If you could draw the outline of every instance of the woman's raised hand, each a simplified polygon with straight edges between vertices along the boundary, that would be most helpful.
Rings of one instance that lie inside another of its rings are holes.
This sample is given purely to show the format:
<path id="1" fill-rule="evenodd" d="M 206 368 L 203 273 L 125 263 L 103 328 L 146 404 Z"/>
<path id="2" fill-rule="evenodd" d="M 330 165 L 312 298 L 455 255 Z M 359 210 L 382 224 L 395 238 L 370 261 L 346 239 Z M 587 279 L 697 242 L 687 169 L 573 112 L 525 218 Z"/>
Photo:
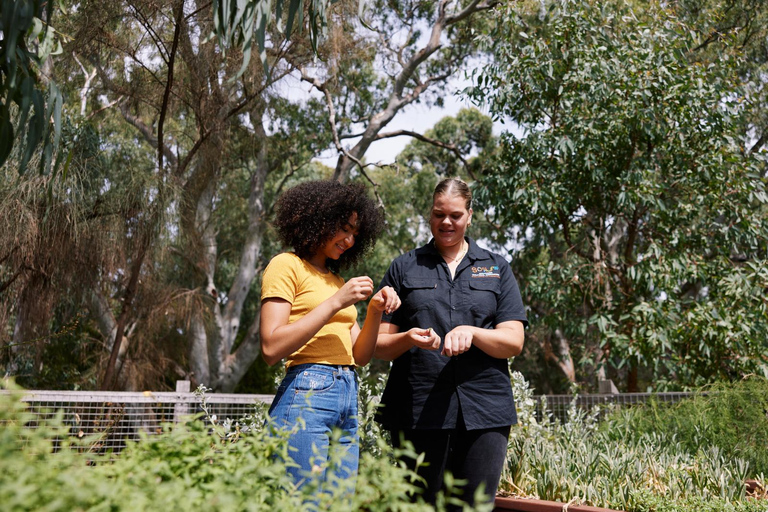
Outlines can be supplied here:
<path id="1" fill-rule="evenodd" d="M 391 286 L 386 286 L 377 292 L 371 300 L 368 306 L 374 308 L 379 311 L 389 314 L 395 311 L 400 307 L 401 303 L 399 296 Z"/>
<path id="2" fill-rule="evenodd" d="M 373 291 L 374 287 L 372 279 L 367 276 L 358 276 L 350 279 L 333 295 L 340 304 L 340 309 L 343 309 L 369 297 Z"/>

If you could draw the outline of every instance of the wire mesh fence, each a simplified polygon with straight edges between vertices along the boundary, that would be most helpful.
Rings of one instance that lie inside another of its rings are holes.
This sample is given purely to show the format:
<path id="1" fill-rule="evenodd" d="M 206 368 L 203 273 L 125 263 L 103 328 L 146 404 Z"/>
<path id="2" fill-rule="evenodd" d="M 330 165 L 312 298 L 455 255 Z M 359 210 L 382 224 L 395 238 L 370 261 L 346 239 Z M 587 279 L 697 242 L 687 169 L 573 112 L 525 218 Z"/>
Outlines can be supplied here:
<path id="1" fill-rule="evenodd" d="M 168 392 L 100 392 L 72 391 L 25 391 L 22 399 L 31 418 L 25 425 L 29 428 L 35 428 L 57 414 L 62 414 L 64 424 L 70 428 L 70 436 L 89 439 L 90 451 L 105 453 L 119 453 L 128 442 L 140 440 L 142 433 L 151 435 L 161 433 L 165 425 L 176 423 L 202 412 L 201 398 L 194 393 L 186 391 Z M 205 395 L 207 411 L 213 417 L 238 419 L 253 414 L 258 404 L 268 404 L 272 402 L 273 395 L 212 394 Z"/>
<path id="2" fill-rule="evenodd" d="M 569 410 L 573 409 L 596 414 L 598 419 L 602 419 L 611 410 L 617 407 L 626 407 L 645 403 L 652 399 L 661 403 L 674 403 L 693 395 L 689 392 L 669 392 L 667 393 L 629 393 L 607 394 L 559 395 L 541 395 L 533 397 L 536 403 L 536 418 L 540 423 L 545 417 L 563 423 L 568 419 Z"/>
<path id="3" fill-rule="evenodd" d="M 142 433 L 151 435 L 161 433 L 164 425 L 176 423 L 202 412 L 201 398 L 189 390 L 187 381 L 181 381 L 176 392 L 142 392 L 25 391 L 22 401 L 26 403 L 32 418 L 26 425 L 30 428 L 35 428 L 46 419 L 58 413 L 62 414 L 71 436 L 92 439 L 91 450 L 100 452 L 119 453 L 128 442 L 140 440 Z M 601 419 L 610 407 L 625 407 L 643 403 L 652 398 L 659 402 L 676 402 L 692 395 L 691 393 L 636 393 L 568 395 L 535 395 L 537 421 L 547 417 L 552 421 L 566 422 L 571 409 L 594 413 Z M 258 404 L 270 404 L 274 395 L 234 394 L 209 393 L 205 395 L 206 407 L 209 414 L 217 416 L 222 422 L 226 418 L 238 420 L 254 413 Z"/>

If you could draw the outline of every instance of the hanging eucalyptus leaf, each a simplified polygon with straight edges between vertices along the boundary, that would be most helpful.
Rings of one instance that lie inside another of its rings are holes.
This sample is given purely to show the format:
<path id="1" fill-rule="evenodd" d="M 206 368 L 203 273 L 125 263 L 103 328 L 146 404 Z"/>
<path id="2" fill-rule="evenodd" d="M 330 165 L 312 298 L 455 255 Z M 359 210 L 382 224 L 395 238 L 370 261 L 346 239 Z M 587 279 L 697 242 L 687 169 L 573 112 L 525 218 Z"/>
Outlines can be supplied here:
<path id="1" fill-rule="evenodd" d="M 41 87 L 45 87 L 38 78 L 38 72 L 51 56 L 62 52 L 61 45 L 50 22 L 53 10 L 52 3 L 38 0 L 1 0 L 0 5 L 0 64 L 3 76 L 0 82 L 0 133 L 2 137 L 0 144 L 0 166 L 13 154 L 13 148 L 17 142 L 25 141 L 23 148 L 19 153 L 18 172 L 24 173 L 32 155 L 41 145 L 44 155 L 53 155 L 61 129 L 61 111 L 63 100 L 61 93 L 53 82 L 48 82 L 49 96 L 49 107 L 47 111 Z M 53 138 L 47 136 L 52 122 Z M 18 108 L 10 108 L 13 103 Z M 45 167 L 50 169 L 50 161 Z"/>

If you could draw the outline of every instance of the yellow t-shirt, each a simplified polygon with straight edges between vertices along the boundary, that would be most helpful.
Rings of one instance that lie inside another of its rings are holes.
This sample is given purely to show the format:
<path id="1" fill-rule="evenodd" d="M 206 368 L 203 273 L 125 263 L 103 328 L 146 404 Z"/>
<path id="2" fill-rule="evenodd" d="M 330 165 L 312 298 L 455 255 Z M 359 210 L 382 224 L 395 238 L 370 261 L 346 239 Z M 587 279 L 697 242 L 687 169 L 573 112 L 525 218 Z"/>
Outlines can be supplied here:
<path id="1" fill-rule="evenodd" d="M 281 253 L 271 260 L 263 274 L 261 298 L 281 298 L 292 304 L 289 323 L 295 322 L 337 292 L 344 285 L 344 279 L 331 272 L 324 274 L 315 269 L 312 265 L 292 253 Z M 307 363 L 319 363 L 339 365 L 354 365 L 350 330 L 357 317 L 357 312 L 355 306 L 349 306 L 336 313 L 327 324 L 322 327 L 313 338 L 302 347 L 287 358 L 286 367 Z"/>

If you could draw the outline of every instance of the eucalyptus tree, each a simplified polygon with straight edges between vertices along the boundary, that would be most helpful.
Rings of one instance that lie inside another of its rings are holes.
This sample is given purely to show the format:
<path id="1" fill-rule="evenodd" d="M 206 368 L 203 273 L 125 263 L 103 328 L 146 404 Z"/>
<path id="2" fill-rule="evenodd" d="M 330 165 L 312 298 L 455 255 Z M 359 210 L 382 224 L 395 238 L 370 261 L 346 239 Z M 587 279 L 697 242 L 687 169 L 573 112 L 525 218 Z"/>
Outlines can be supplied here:
<path id="1" fill-rule="evenodd" d="M 180 1 L 165 4 L 138 2 L 84 2 L 69 19 L 74 42 L 67 47 L 87 69 L 96 72 L 89 92 L 91 112 L 105 119 L 116 119 L 133 132 L 134 143 L 154 158 L 155 166 L 150 205 L 134 217 L 136 243 L 123 279 L 110 284 L 103 298 L 96 289 L 93 310 L 104 317 L 100 324 L 114 326 L 112 355 L 102 386 L 111 388 L 120 369 L 117 363 L 127 326 L 141 321 L 137 299 L 143 296 L 142 285 L 152 274 L 159 274 L 176 287 L 176 298 L 187 302 L 184 315 L 175 319 L 188 340 L 187 371 L 194 381 L 222 390 L 232 390 L 259 353 L 257 314 L 246 327 L 240 324 L 246 302 L 256 300 L 253 293 L 262 259 L 262 243 L 270 208 L 268 186 L 279 189 L 286 180 L 302 176 L 298 172 L 329 140 L 313 112 L 322 111 L 311 101 L 300 104 L 284 99 L 277 85 L 292 69 L 281 57 L 288 49 L 275 30 L 269 75 L 259 61 L 249 61 L 243 70 L 243 55 L 231 48 L 226 52 L 206 36 L 214 31 L 214 20 L 207 3 Z M 234 221 L 241 229 L 234 253 L 220 254 L 221 232 L 229 234 L 227 221 Z M 289 47 L 299 63 L 314 57 L 308 41 L 299 37 Z M 222 198 L 239 194 L 241 220 L 223 217 L 234 203 L 222 204 Z M 160 261 L 153 258 L 153 251 L 163 257 Z M 157 253 L 161 246 L 170 250 Z"/>
<path id="2" fill-rule="evenodd" d="M 169 105 L 175 97 L 183 98 L 178 107 L 187 111 L 184 121 L 190 156 L 170 158 L 171 168 L 189 166 L 185 172 L 173 171 L 184 193 L 180 203 L 180 233 L 193 242 L 182 251 L 185 256 L 199 259 L 188 267 L 198 270 L 198 290 L 204 290 L 211 305 L 211 324 L 206 324 L 204 315 L 195 315 L 189 320 L 190 368 L 196 379 L 219 389 L 232 389 L 258 354 L 258 313 L 247 326 L 241 326 L 243 307 L 258 282 L 256 278 L 271 194 L 264 186 L 272 172 L 278 189 L 282 181 L 276 177 L 289 175 L 331 142 L 341 152 L 334 178 L 348 180 L 352 166 L 360 164 L 372 141 L 402 133 L 382 133 L 382 128 L 409 103 L 428 100 L 438 103 L 441 86 L 474 51 L 468 22 L 492 6 L 475 0 L 464 5 L 438 2 L 371 5 L 364 26 L 356 22 L 357 5 L 339 3 L 329 18 L 328 39 L 313 52 L 312 41 L 295 34 L 289 42 L 281 42 L 278 32 L 270 32 L 272 48 L 267 54 L 270 74 L 264 74 L 260 65 L 252 64 L 241 75 L 235 66 L 243 61 L 231 53 L 222 56 L 214 45 L 185 42 L 188 31 L 204 33 L 211 28 L 199 11 L 176 15 L 183 25 L 179 33 L 179 60 L 192 86 L 171 90 Z M 243 161 L 252 164 L 246 232 L 237 266 L 229 253 L 223 258 L 218 249 L 221 229 L 216 216 L 217 201 L 229 172 Z M 292 71 L 323 94 L 299 105 L 282 97 L 281 84 L 290 83 Z M 124 73 L 119 62 L 111 71 L 99 70 L 99 77 L 114 97 L 131 88 L 114 83 Z M 125 114 L 127 102 L 120 106 L 125 118 L 152 142 L 158 140 L 145 120 L 142 125 L 134 112 Z M 143 33 L 160 33 L 161 20 L 173 17 L 159 9 L 151 28 L 142 20 Z M 229 283 L 216 279 L 224 258 L 232 270 Z M 158 82 L 154 111 L 162 112 L 161 85 L 170 81 L 153 79 Z M 214 69 L 236 79 L 216 82 L 209 79 Z M 342 140 L 363 133 L 352 149 L 343 149 Z M 95 63 L 102 70 L 106 62 L 115 62 L 116 53 Z M 135 47 L 122 50 L 122 56 L 143 54 Z M 217 108 L 217 112 L 203 112 L 196 104 Z M 175 136 L 171 144 L 182 148 L 181 137 Z M 331 119 L 321 118 L 326 115 L 317 102 L 323 102 Z M 224 154 L 224 148 L 236 150 L 237 156 Z M 430 98 L 424 92 L 430 88 L 438 95 Z M 172 25 L 165 24 L 169 40 Z M 259 151 L 254 151 L 252 140 L 256 139 Z M 247 120 L 241 119 L 240 112 L 248 112 Z M 152 19 L 144 13 L 141 20 Z M 223 164 L 230 157 L 232 164 Z"/>
<path id="3" fill-rule="evenodd" d="M 299 66 L 301 77 L 325 98 L 334 147 L 339 155 L 333 178 L 343 181 L 353 175 L 353 168 L 365 176 L 367 167 L 363 157 L 372 143 L 387 138 L 405 136 L 425 138 L 412 130 L 384 131 L 388 124 L 411 104 L 422 103 L 439 107 L 443 104 L 443 95 L 451 93 L 449 79 L 459 77 L 462 70 L 472 65 L 472 59 L 478 51 L 473 35 L 484 26 L 496 2 L 488 0 L 438 1 L 410 0 L 405 2 L 368 2 L 361 23 L 352 18 L 338 20 L 341 29 L 356 34 L 354 42 L 358 49 L 357 57 L 347 56 L 326 66 Z"/>
<path id="4" fill-rule="evenodd" d="M 101 386 L 141 385 L 142 377 L 120 372 L 140 372 L 136 354 L 157 361 L 177 360 L 176 372 L 219 390 L 232 390 L 258 356 L 258 271 L 276 248 L 270 245 L 269 220 L 274 199 L 282 188 L 307 177 L 331 175 L 310 160 L 329 144 L 338 149 L 345 164 L 337 166 L 337 179 L 349 179 L 351 165 L 362 164 L 366 150 L 374 140 L 397 135 L 420 135 L 410 132 L 382 133 L 382 128 L 404 107 L 419 100 L 438 103 L 444 82 L 473 51 L 468 21 L 489 9 L 491 4 L 474 1 L 465 5 L 425 2 L 403 5 L 380 4 L 366 15 L 370 29 L 356 22 L 358 4 L 340 2 L 309 22 L 328 21 L 325 41 L 319 45 L 314 33 L 296 29 L 288 42 L 276 26 L 248 25 L 247 21 L 259 2 L 220 3 L 228 17 L 208 3 L 181 0 L 165 3 L 138 0 L 118 2 L 83 2 L 60 20 L 60 31 L 70 36 L 52 75 L 81 99 L 79 113 L 100 135 L 105 159 L 115 163 L 101 182 L 105 191 L 127 190 L 128 177 L 144 177 L 143 204 L 123 211 L 124 238 L 117 237 L 115 247 L 122 255 L 117 271 L 99 270 L 87 306 L 110 354 Z M 292 94 L 303 79 L 323 94 L 305 99 Z M 265 38 L 261 60 L 247 57 L 255 39 L 246 40 L 249 34 Z M 362 142 L 347 150 L 341 144 L 363 129 Z M 186 341 L 186 357 L 179 361 L 177 350 L 180 335 Z M 221 41 L 207 35 L 223 31 L 229 31 Z M 397 40 L 389 40 L 390 30 L 398 31 Z M 151 340 L 158 340 L 151 358 Z M 118 156 L 134 153 L 135 159 Z"/>
<path id="5" fill-rule="evenodd" d="M 762 154 L 742 151 L 746 141 L 740 130 L 743 93 L 736 78 L 734 52 L 724 52 L 716 65 L 701 65 L 690 57 L 700 42 L 695 32 L 660 4 L 638 12 L 623 2 L 547 2 L 540 12 L 528 13 L 512 2 L 499 11 L 498 26 L 483 39 L 495 59 L 477 75 L 472 97 L 488 105 L 494 116 L 514 121 L 526 132 L 522 138 L 505 132 L 496 164 L 486 170 L 476 195 L 505 229 L 508 238 L 523 247 L 515 254 L 516 275 L 521 276 L 536 339 L 558 355 L 564 371 L 574 364 L 573 380 L 591 387 L 594 374 L 622 379 L 624 390 L 678 388 L 755 373 L 768 374 L 768 306 L 765 301 L 768 228 Z"/>
<path id="6" fill-rule="evenodd" d="M 748 114 L 742 117 L 744 133 L 750 136 L 745 145 L 745 150 L 754 152 L 765 148 L 768 138 L 768 110 L 766 106 L 768 98 L 768 85 L 765 78 L 768 67 L 768 3 L 764 0 L 678 0 L 670 3 L 670 8 L 688 24 L 699 36 L 692 52 L 691 58 L 704 63 L 717 63 L 723 53 L 735 53 L 742 56 L 736 71 L 744 84 L 744 97 Z"/>

